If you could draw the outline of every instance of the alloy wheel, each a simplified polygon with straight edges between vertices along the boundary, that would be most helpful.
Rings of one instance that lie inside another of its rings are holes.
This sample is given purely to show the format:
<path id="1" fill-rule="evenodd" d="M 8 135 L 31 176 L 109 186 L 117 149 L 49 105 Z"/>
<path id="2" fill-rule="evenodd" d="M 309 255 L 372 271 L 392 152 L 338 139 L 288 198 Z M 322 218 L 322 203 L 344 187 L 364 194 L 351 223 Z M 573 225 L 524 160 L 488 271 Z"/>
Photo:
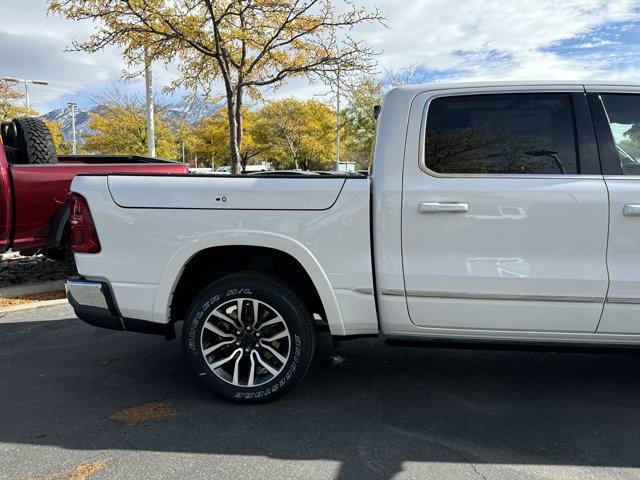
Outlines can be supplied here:
<path id="1" fill-rule="evenodd" d="M 215 375 L 224 381 L 238 387 L 255 387 L 270 381 L 281 373 L 288 361 L 291 351 L 291 336 L 285 321 L 275 308 L 262 301 L 251 298 L 237 298 L 224 303 L 214 309 L 205 321 L 201 332 L 200 343 L 201 352 L 208 366 Z"/>

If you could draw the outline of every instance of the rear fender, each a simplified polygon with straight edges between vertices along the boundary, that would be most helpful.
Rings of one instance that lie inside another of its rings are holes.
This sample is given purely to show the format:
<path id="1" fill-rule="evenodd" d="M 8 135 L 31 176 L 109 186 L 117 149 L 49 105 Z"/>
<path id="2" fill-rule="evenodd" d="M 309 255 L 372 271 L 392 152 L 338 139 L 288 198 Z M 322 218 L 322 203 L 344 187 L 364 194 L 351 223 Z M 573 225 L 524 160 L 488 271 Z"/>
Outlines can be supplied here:
<path id="1" fill-rule="evenodd" d="M 55 249 L 60 247 L 63 234 L 69 220 L 70 212 L 69 204 L 65 202 L 66 203 L 61 204 L 52 218 L 50 225 L 50 228 L 47 241 L 47 249 Z"/>
<path id="2" fill-rule="evenodd" d="M 154 321 L 160 323 L 167 323 L 169 318 L 171 299 L 183 270 L 191 258 L 198 253 L 209 248 L 229 246 L 241 246 L 264 247 L 281 251 L 295 258 L 302 266 L 312 280 L 322 302 L 331 333 L 335 335 L 345 335 L 346 331 L 335 293 L 326 274 L 312 253 L 301 243 L 289 237 L 273 233 L 258 231 L 217 231 L 195 237 L 184 242 L 171 258 L 163 271 L 156 293 L 154 303 Z"/>

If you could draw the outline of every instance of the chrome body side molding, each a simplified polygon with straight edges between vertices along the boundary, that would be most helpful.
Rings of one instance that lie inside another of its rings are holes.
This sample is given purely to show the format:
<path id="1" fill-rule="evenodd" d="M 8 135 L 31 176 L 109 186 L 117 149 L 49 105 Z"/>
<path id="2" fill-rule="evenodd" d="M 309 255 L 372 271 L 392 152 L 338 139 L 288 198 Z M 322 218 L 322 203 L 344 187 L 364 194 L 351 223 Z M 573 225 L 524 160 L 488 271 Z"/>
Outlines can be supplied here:
<path id="1" fill-rule="evenodd" d="M 567 296 L 545 295 L 502 294 L 461 292 L 445 292 L 429 291 L 407 290 L 406 296 L 411 297 L 439 298 L 481 300 L 541 301 L 553 302 L 604 303 L 604 297 L 582 296 Z M 405 292 L 401 290 L 389 289 L 382 289 L 381 293 L 385 295 L 404 296 Z M 617 303 L 640 303 L 640 299 L 619 299 L 622 300 L 630 300 L 629 302 L 625 301 L 608 300 Z"/>
<path id="2" fill-rule="evenodd" d="M 615 297 L 608 297 L 606 301 L 608 302 L 606 303 L 625 304 L 640 304 L 640 298 L 635 298 Z"/>

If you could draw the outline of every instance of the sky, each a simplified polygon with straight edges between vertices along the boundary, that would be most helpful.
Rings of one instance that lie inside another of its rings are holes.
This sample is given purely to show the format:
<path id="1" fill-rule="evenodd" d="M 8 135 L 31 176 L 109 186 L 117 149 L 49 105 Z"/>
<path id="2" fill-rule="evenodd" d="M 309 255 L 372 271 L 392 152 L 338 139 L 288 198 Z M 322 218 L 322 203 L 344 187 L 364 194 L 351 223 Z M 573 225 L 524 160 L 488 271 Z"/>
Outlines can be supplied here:
<path id="1" fill-rule="evenodd" d="M 364 0 L 356 3 L 381 8 L 387 19 L 387 28 L 377 24 L 360 27 L 349 33 L 356 39 L 366 40 L 380 55 L 376 58 L 381 72 L 392 70 L 397 72 L 410 67 L 421 82 L 496 80 L 611 80 L 640 82 L 640 0 L 453 0 Z M 108 48 L 96 55 L 67 51 L 74 39 L 86 39 L 96 27 L 91 21 L 74 22 L 46 13 L 46 0 L 0 0 L 0 75 L 49 81 L 49 86 L 31 86 L 32 105 L 42 112 L 66 106 L 67 101 L 76 101 L 81 108 L 90 108 L 98 94 L 115 87 L 129 93 L 142 94 L 144 86 L 141 78 L 124 82 L 122 76 L 124 65 L 116 48 Z M 266 91 L 266 96 L 309 98 L 324 91 L 323 85 L 308 85 L 306 81 L 296 80 L 285 85 L 274 93 Z M 158 64 L 154 66 L 154 79 L 158 91 L 176 75 L 175 67 Z"/>

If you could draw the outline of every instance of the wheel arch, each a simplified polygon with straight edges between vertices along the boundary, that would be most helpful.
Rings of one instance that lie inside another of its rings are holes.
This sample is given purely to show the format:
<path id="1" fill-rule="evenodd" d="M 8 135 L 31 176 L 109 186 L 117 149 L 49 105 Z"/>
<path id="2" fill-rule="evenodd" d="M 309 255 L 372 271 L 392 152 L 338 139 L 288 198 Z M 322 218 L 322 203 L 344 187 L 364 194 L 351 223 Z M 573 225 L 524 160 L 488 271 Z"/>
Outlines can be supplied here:
<path id="1" fill-rule="evenodd" d="M 184 298 L 176 307 L 177 295 L 181 294 L 180 288 L 186 272 L 201 259 L 222 258 L 215 252 L 236 253 L 245 249 L 247 254 L 255 253 L 260 250 L 265 254 L 270 253 L 291 260 L 298 264 L 311 283 L 321 305 L 324 317 L 333 335 L 345 335 L 346 331 L 336 296 L 325 272 L 315 256 L 301 243 L 287 236 L 268 232 L 256 231 L 221 231 L 195 237 L 185 241 L 169 260 L 161 276 L 154 302 L 154 321 L 161 323 L 178 320 L 181 312 L 175 309 L 184 308 Z M 224 262 L 230 259 L 222 257 Z"/>
<path id="2" fill-rule="evenodd" d="M 47 241 L 46 249 L 51 249 L 60 247 L 64 231 L 68 224 L 70 216 L 70 209 L 69 204 L 65 202 L 60 205 L 51 219 Z"/>

